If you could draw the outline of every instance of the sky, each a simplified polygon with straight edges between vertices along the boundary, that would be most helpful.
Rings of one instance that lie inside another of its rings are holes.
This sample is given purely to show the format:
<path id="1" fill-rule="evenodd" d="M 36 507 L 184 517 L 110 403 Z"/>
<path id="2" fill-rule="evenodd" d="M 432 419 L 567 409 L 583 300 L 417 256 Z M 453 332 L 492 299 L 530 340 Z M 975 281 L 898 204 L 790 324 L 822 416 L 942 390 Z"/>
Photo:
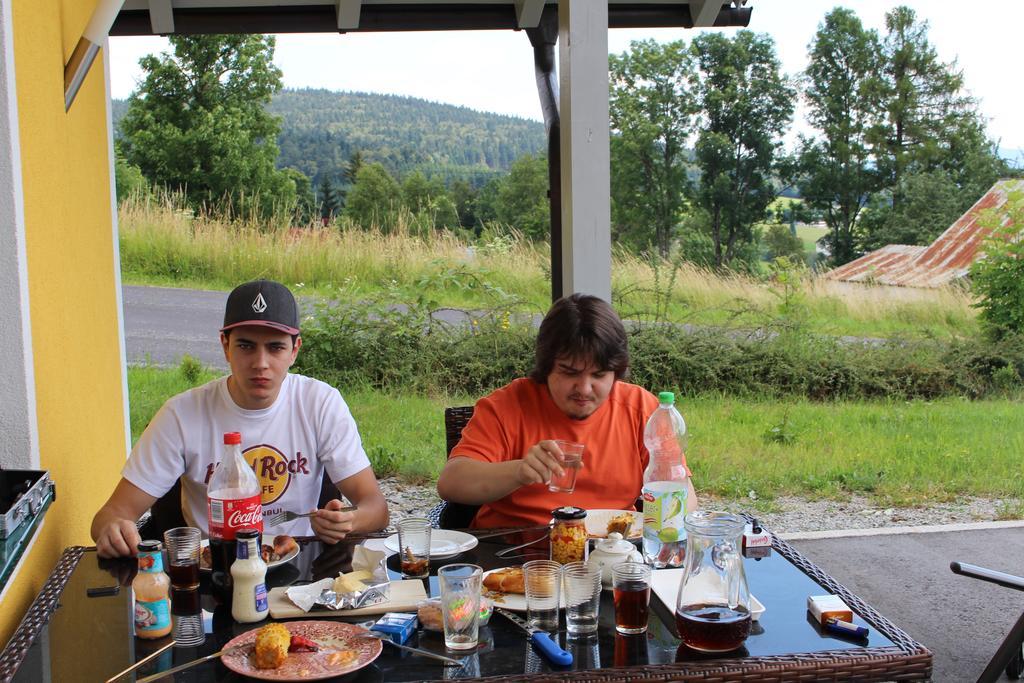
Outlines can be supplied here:
<path id="1" fill-rule="evenodd" d="M 523 32 L 490 31 L 486 32 L 435 32 L 278 35 L 274 61 L 283 72 L 284 87 L 399 94 L 542 121 L 528 37 Z M 909 5 L 930 25 L 929 36 L 942 61 L 956 61 L 964 73 L 967 89 L 979 102 L 991 136 L 1004 150 L 1024 150 L 1024 88 L 1018 87 L 1020 26 L 1024 25 L 1024 2 L 970 3 L 959 0 L 911 0 L 901 3 L 866 0 L 843 3 L 819 0 L 747 0 L 753 15 L 748 29 L 769 34 L 775 41 L 783 72 L 796 77 L 807 65 L 807 47 L 826 12 L 841 3 L 854 9 L 866 27 L 884 32 L 884 13 L 899 4 Z M 114 37 L 110 39 L 112 97 L 126 99 L 143 77 L 137 61 L 146 54 L 167 50 L 167 40 L 156 37 Z M 681 29 L 609 30 L 609 51 L 618 54 L 627 51 L 632 40 L 653 39 L 661 43 L 682 38 L 689 41 L 698 31 Z M 799 119 L 787 137 L 791 141 L 797 131 L 807 131 Z M 732 36 L 737 29 L 713 29 Z"/>

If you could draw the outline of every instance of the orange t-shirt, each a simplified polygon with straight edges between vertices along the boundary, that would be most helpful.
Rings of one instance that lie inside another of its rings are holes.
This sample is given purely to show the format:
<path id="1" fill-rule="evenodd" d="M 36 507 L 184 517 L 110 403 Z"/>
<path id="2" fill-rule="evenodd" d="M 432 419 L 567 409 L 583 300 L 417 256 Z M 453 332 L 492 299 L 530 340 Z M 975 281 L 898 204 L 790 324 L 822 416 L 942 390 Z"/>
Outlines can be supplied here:
<path id="1" fill-rule="evenodd" d="M 546 386 L 522 377 L 478 401 L 472 418 L 463 430 L 462 437 L 450 457 L 466 457 L 485 462 L 501 462 L 521 459 L 532 446 L 545 439 L 562 439 L 585 444 L 583 467 L 578 473 L 574 493 L 551 493 L 544 483 L 519 488 L 503 498 L 481 506 L 473 522 L 474 528 L 487 528 L 540 525 L 549 522 L 552 509 L 570 504 L 585 509 L 631 509 L 640 492 L 649 454 L 643 443 L 643 433 L 647 418 L 658 406 L 658 399 L 643 388 L 620 381 L 615 382 L 607 399 L 592 415 L 582 421 L 569 418 L 553 402 Z"/>

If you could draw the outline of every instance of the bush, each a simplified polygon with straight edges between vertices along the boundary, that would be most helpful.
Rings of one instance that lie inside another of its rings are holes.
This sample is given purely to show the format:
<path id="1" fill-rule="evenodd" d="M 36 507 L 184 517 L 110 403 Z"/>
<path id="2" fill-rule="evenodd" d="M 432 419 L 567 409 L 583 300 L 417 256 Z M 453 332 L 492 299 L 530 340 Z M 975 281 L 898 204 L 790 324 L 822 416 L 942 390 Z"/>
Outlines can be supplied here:
<path id="1" fill-rule="evenodd" d="M 809 334 L 796 325 L 747 333 L 707 328 L 692 331 L 668 323 L 634 324 L 628 332 L 632 362 L 630 381 L 653 390 L 672 390 L 684 395 L 716 394 L 743 397 L 804 397 L 818 401 L 887 398 L 899 400 L 932 399 L 952 395 L 978 399 L 1011 392 L 1024 374 L 1024 338 L 1016 336 L 999 340 L 915 341 L 860 342 Z M 405 308 L 379 301 L 374 303 L 334 304 L 323 307 L 303 328 L 304 345 L 295 369 L 340 386 L 370 386 L 381 389 L 416 393 L 479 396 L 527 374 L 532 366 L 536 330 L 528 320 L 518 321 L 499 308 L 459 324 L 440 323 L 433 317 L 430 302 L 421 301 Z"/>
<path id="2" fill-rule="evenodd" d="M 1017 190 L 1009 192 L 1004 211 L 997 212 L 991 209 L 984 211 L 978 223 L 992 231 L 982 246 L 982 258 L 976 259 L 971 268 L 972 288 L 979 298 L 980 317 L 983 327 L 990 337 L 997 338 L 1024 333 L 1024 226 L 1024 191 Z"/>

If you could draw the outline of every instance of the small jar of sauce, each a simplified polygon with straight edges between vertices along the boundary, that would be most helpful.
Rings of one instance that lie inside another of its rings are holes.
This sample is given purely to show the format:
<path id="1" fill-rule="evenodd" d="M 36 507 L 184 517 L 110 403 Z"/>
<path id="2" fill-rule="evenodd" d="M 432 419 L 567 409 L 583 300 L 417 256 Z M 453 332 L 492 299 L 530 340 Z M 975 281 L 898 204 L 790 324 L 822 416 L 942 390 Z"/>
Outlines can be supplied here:
<path id="1" fill-rule="evenodd" d="M 171 608 L 169 594 L 170 578 L 163 570 L 162 545 L 159 541 L 144 541 L 138 544 L 138 572 L 133 581 L 135 635 L 142 639 L 155 639 L 164 637 L 171 632 Z"/>
<path id="2" fill-rule="evenodd" d="M 588 553 L 588 538 L 585 521 L 587 513 L 584 509 L 571 506 L 565 506 L 552 511 L 552 525 L 550 533 L 550 559 L 561 564 L 565 564 L 577 561 L 586 562 Z"/>

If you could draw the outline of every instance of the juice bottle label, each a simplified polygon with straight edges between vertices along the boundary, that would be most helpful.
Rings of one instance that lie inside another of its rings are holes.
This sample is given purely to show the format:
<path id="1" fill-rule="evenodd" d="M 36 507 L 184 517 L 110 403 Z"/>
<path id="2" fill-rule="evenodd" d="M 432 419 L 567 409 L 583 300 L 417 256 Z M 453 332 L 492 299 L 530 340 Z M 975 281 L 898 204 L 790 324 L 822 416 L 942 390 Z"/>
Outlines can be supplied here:
<path id="1" fill-rule="evenodd" d="M 243 529 L 255 529 L 262 532 L 263 528 L 263 520 L 261 500 L 261 496 L 258 494 L 245 499 L 224 500 L 211 497 L 208 500 L 209 535 L 214 538 L 230 541 L 235 539 L 236 531 Z"/>
<path id="2" fill-rule="evenodd" d="M 642 490 L 644 522 L 644 536 L 657 537 L 660 542 L 669 543 L 677 541 L 684 537 L 683 523 L 687 510 L 687 488 L 676 482 L 652 482 L 645 485 Z"/>
<path id="3" fill-rule="evenodd" d="M 155 601 L 135 601 L 134 618 L 136 632 L 158 631 L 167 628 L 170 624 L 170 602 L 167 598 Z"/>

